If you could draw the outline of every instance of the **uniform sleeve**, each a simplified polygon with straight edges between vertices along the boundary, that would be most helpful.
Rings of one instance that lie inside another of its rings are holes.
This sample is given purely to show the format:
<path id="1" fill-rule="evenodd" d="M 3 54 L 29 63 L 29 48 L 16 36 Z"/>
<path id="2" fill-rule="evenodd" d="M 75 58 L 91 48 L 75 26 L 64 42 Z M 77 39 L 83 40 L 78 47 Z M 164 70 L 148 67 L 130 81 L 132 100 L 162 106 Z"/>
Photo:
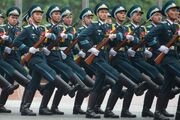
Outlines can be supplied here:
<path id="1" fill-rule="evenodd" d="M 25 41 L 28 37 L 29 33 L 27 29 L 25 28 L 20 35 L 15 38 L 13 45 L 19 48 L 19 50 L 23 53 L 27 53 L 29 51 L 29 47 L 25 44 Z"/>
<path id="2" fill-rule="evenodd" d="M 163 25 L 164 24 L 162 24 L 158 25 L 158 26 L 153 28 L 145 35 L 144 39 L 147 43 L 147 45 L 150 44 L 148 45 L 154 48 L 154 49 L 158 49 L 160 46 L 158 43 L 157 37 L 161 36 L 163 33 L 166 33 L 164 32 L 165 28 Z"/>
<path id="3" fill-rule="evenodd" d="M 77 36 L 78 40 L 79 43 L 78 43 L 80 47 L 80 48 L 86 51 L 87 51 L 92 47 L 92 43 L 90 41 L 91 35 L 92 37 L 95 30 L 96 30 L 95 26 L 92 26 L 95 24 L 92 24 L 88 26 L 89 27 L 79 33 L 78 38 Z"/>

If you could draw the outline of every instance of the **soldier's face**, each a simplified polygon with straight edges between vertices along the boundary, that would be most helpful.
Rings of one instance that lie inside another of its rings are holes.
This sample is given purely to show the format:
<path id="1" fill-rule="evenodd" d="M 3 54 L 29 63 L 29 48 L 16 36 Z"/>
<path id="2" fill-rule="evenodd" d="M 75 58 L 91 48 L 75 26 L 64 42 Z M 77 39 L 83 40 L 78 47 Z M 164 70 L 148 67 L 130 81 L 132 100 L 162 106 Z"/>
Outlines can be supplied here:
<path id="1" fill-rule="evenodd" d="M 151 19 L 155 24 L 157 24 L 161 22 L 162 18 L 162 16 L 160 12 L 155 12 L 157 13 L 154 13 Z"/>
<path id="2" fill-rule="evenodd" d="M 140 22 L 142 18 L 142 13 L 138 12 L 137 12 L 133 13 L 133 14 L 132 18 L 133 22 L 137 23 L 141 23 Z"/>
<path id="3" fill-rule="evenodd" d="M 172 8 L 168 10 L 167 15 L 168 18 L 173 21 L 178 19 L 178 9 L 176 8 Z"/>
<path id="4" fill-rule="evenodd" d="M 64 24 L 70 26 L 68 25 L 72 25 L 72 15 L 68 15 L 64 17 L 63 16 L 63 20 Z"/>
<path id="5" fill-rule="evenodd" d="M 108 17 L 108 10 L 106 9 L 102 9 L 97 12 L 97 16 L 98 16 L 100 20 L 105 21 Z"/>
<path id="6" fill-rule="evenodd" d="M 109 17 L 106 19 L 106 23 L 112 24 L 112 20 L 111 17 Z"/>
<path id="7" fill-rule="evenodd" d="M 61 17 L 60 12 L 55 11 L 55 12 L 52 13 L 51 18 L 55 23 L 59 22 L 61 19 Z"/>
<path id="8" fill-rule="evenodd" d="M 87 25 L 91 24 L 93 17 L 94 16 L 92 16 L 88 15 L 90 16 L 86 16 L 83 18 L 83 22 L 85 23 L 85 25 L 89 26 Z"/>
<path id="9" fill-rule="evenodd" d="M 15 15 L 10 15 L 8 18 L 8 23 L 13 26 L 16 25 L 17 25 L 19 16 Z"/>
<path id="10" fill-rule="evenodd" d="M 32 21 L 38 24 L 42 21 L 42 16 L 44 15 L 40 12 L 34 12 L 32 15 Z"/>
<path id="11" fill-rule="evenodd" d="M 115 17 L 116 19 L 122 22 L 126 19 L 126 12 L 125 11 L 121 11 L 117 13 Z"/>

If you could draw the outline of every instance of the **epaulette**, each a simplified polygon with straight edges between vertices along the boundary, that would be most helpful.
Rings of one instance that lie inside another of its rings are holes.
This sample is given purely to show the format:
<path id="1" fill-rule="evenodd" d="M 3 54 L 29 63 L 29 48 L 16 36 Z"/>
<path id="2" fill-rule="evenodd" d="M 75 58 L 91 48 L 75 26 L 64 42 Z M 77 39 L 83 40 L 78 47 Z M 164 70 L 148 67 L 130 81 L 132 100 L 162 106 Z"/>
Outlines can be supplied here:
<path id="1" fill-rule="evenodd" d="M 98 21 L 92 21 L 92 23 L 98 23 Z"/>

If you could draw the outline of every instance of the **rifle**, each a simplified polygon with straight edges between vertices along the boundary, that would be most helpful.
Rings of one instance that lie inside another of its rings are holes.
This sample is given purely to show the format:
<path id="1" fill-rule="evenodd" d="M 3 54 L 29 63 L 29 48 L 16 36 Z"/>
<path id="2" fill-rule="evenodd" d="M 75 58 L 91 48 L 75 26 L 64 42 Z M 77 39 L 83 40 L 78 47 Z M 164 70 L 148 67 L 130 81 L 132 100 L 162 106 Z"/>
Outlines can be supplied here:
<path id="1" fill-rule="evenodd" d="M 166 47 L 170 48 L 177 40 L 179 36 L 178 37 L 177 32 L 174 36 L 173 34 L 173 38 L 166 44 Z M 164 58 L 166 54 L 162 52 L 155 58 L 157 59 L 154 60 L 156 64 L 160 64 Z"/>
<path id="2" fill-rule="evenodd" d="M 112 48 L 117 52 L 121 47 L 125 46 L 128 41 L 129 40 L 123 40 L 123 41 L 119 43 L 116 47 Z M 145 21 L 140 25 L 136 28 L 135 29 L 135 30 L 130 33 L 130 35 L 133 35 L 135 32 L 137 30 L 142 26 L 146 24 L 146 23 L 150 21 L 151 18 L 149 18 L 149 19 Z M 133 47 L 132 50 L 136 51 L 143 43 L 144 45 L 144 40 L 141 40 L 138 44 Z M 111 61 L 113 57 L 111 54 L 109 57 L 110 62 Z"/>
<path id="3" fill-rule="evenodd" d="M 44 41 L 46 37 L 45 36 L 45 32 L 44 32 L 40 35 L 40 39 L 35 43 L 33 47 L 36 48 L 38 48 L 39 45 L 44 42 Z M 28 53 L 22 60 L 21 62 L 23 66 L 26 62 L 27 64 L 31 58 L 33 54 L 32 53 Z M 49 31 L 48 29 L 48 33 L 51 33 L 52 31 L 60 22 L 59 22 L 53 26 Z"/>
<path id="4" fill-rule="evenodd" d="M 110 35 L 106 35 L 104 39 L 96 46 L 96 49 L 99 50 L 108 43 L 110 39 L 107 37 Z M 85 62 L 89 65 L 90 65 L 96 56 L 94 54 L 90 54 L 85 60 Z M 110 34 L 114 33 L 116 30 L 116 29 L 112 31 L 111 30 Z"/>

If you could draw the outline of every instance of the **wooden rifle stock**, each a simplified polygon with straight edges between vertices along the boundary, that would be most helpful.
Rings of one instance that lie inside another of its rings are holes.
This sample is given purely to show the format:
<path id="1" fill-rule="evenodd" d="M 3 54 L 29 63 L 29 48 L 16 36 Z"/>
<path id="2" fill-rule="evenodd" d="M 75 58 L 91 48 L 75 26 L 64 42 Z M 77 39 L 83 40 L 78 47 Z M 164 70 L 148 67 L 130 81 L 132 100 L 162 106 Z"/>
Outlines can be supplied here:
<path id="1" fill-rule="evenodd" d="M 46 37 L 45 36 L 45 32 L 44 32 L 40 35 L 40 39 L 35 43 L 33 47 L 36 48 L 38 48 L 41 43 L 43 43 Z M 24 65 L 29 62 L 29 61 L 31 58 L 33 54 L 31 53 L 27 53 L 27 55 L 22 59 L 21 64 Z M 48 33 L 51 33 L 52 31 L 60 22 L 59 22 L 53 26 L 49 31 L 48 29 Z"/>
<path id="2" fill-rule="evenodd" d="M 72 48 L 78 43 L 78 39 L 77 39 L 73 40 L 73 41 L 63 52 L 67 55 L 70 53 Z"/>
<path id="3" fill-rule="evenodd" d="M 155 60 L 154 60 L 156 64 L 160 64 L 164 58 L 165 57 L 165 53 L 161 52 L 156 58 Z M 178 35 L 174 35 L 172 39 L 166 44 L 166 47 L 170 48 L 177 40 L 179 36 Z"/>

